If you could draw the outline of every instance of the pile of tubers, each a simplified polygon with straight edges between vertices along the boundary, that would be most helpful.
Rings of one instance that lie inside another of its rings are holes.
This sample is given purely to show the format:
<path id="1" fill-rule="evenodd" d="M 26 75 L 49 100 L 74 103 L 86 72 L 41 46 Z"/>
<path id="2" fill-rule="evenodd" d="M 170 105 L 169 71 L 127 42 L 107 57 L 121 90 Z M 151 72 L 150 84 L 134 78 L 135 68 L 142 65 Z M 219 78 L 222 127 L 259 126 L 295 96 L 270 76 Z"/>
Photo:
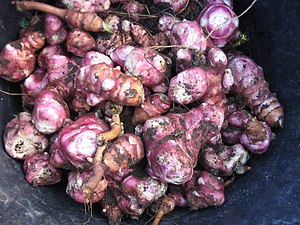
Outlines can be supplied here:
<path id="1" fill-rule="evenodd" d="M 120 224 L 124 214 L 138 220 L 148 207 L 157 210 L 153 225 L 158 224 L 162 218 L 176 207 L 187 207 L 192 210 L 225 204 L 224 190 L 236 174 L 243 174 L 251 168 L 247 164 L 251 154 L 261 154 L 267 151 L 274 136 L 271 130 L 284 128 L 284 111 L 275 94 L 271 92 L 262 68 L 249 57 L 236 49 L 244 35 L 239 29 L 239 18 L 233 10 L 233 0 L 207 0 L 200 6 L 199 1 L 187 0 L 178 1 L 168 0 L 141 1 L 129 0 L 60 0 L 53 5 L 32 1 L 14 1 L 18 11 L 38 10 L 43 18 L 42 28 L 35 24 L 22 30 L 19 39 L 6 44 L 0 53 L 0 78 L 21 85 L 23 110 L 6 125 L 3 136 L 6 153 L 13 158 L 24 161 L 24 173 L 27 182 L 35 186 L 51 185 L 60 182 L 63 173 L 68 173 L 66 192 L 73 200 L 83 204 L 100 204 L 103 212 L 111 224 Z"/>

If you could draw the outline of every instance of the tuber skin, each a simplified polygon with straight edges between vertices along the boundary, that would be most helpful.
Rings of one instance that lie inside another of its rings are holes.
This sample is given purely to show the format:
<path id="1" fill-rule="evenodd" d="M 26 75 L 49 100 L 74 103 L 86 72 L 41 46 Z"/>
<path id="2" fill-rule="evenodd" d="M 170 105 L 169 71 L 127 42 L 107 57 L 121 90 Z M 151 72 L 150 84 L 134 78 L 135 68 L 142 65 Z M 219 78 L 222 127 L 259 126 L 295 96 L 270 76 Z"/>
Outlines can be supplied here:
<path id="1" fill-rule="evenodd" d="M 3 134 L 3 138 L 5 149 L 9 156 L 15 159 L 24 160 L 38 153 L 43 152 L 47 148 L 48 144 L 48 138 L 44 135 L 39 132 L 34 126 L 31 121 L 31 114 L 27 112 L 21 112 L 13 119 L 7 123 Z"/>
<path id="2" fill-rule="evenodd" d="M 68 106 L 62 98 L 55 89 L 49 90 L 47 89 L 40 92 L 36 100 L 32 114 L 32 122 L 38 131 L 44 134 L 51 134 L 57 132 L 63 125 L 65 119 L 69 118 L 70 114 Z"/>
<path id="3" fill-rule="evenodd" d="M 184 71 L 178 74 L 170 80 L 170 82 L 168 92 L 168 97 L 169 97 L 171 101 L 181 104 L 188 104 L 198 100 L 205 94 L 207 87 L 207 81 L 206 72 L 200 67 L 194 67 L 196 68 L 191 68 Z"/>
<path id="4" fill-rule="evenodd" d="M 224 192 L 225 184 L 222 178 L 214 176 L 207 171 L 203 170 L 195 170 L 193 176 L 185 185 L 184 190 L 188 206 L 193 210 L 196 210 L 200 208 L 205 208 L 211 206 L 220 206 L 224 204 L 225 199 Z"/>
<path id="5" fill-rule="evenodd" d="M 134 48 L 128 55 L 125 61 L 125 67 L 124 65 L 125 72 L 137 77 L 140 79 L 143 85 L 150 88 L 158 85 L 164 81 L 166 77 L 167 69 L 167 64 L 164 58 L 159 54 L 155 51 L 149 48 Z"/>
<path id="6" fill-rule="evenodd" d="M 131 19 L 137 21 L 139 20 L 139 14 L 143 13 L 144 10 L 145 12 L 145 5 L 140 3 L 139 2 L 134 0 L 129 0 L 131 1 L 124 2 L 122 6 L 122 8 L 126 10 Z"/>
<path id="7" fill-rule="evenodd" d="M 36 57 L 35 52 L 44 46 L 45 42 L 45 37 L 43 33 L 38 31 L 33 31 L 35 32 L 30 32 L 26 33 L 23 37 L 18 40 L 11 42 L 7 43 L 2 50 L 0 54 L 0 78 L 4 79 L 10 82 L 18 82 L 23 80 L 29 76 L 33 72 L 35 68 Z"/>
<path id="8" fill-rule="evenodd" d="M 246 99 L 247 104 L 251 109 L 254 115 L 256 115 L 258 119 L 263 121 L 267 123 L 270 127 L 275 128 L 283 128 L 284 120 L 284 110 L 278 99 L 275 94 L 271 93 L 269 86 L 264 76 L 263 69 L 259 66 L 249 57 L 238 52 L 236 52 L 229 55 L 229 60 L 228 67 L 232 74 L 234 83 L 231 89 L 232 92 L 236 94 L 241 95 Z"/>
<path id="9" fill-rule="evenodd" d="M 240 143 L 250 151 L 255 154 L 261 154 L 265 152 L 269 149 L 270 144 L 272 140 L 272 133 L 270 127 L 264 122 L 259 120 L 254 116 L 249 113 L 245 110 L 239 110 L 227 115 L 226 122 L 221 131 L 222 135 L 224 141 L 230 144 Z"/>
<path id="10" fill-rule="evenodd" d="M 240 144 L 236 144 L 231 146 L 227 146 L 223 144 L 216 144 L 214 145 L 208 145 L 203 148 L 200 155 L 199 164 L 205 169 L 215 175 L 222 176 L 231 176 L 233 173 L 242 174 L 246 172 L 251 168 L 246 164 L 250 157 L 246 149 Z"/>
<path id="11" fill-rule="evenodd" d="M 122 73 L 119 68 L 112 68 L 103 62 L 99 64 L 93 65 L 80 68 L 76 76 L 76 85 L 77 89 L 81 90 L 85 90 L 87 93 L 87 103 L 90 105 L 96 105 L 105 100 L 109 100 L 115 103 L 115 104 L 131 106 L 138 106 L 144 102 L 144 92 L 142 84 L 136 77 L 126 74 Z"/>
<path id="12" fill-rule="evenodd" d="M 93 116 L 87 115 L 80 117 L 76 120 L 72 124 L 64 126 L 62 130 L 59 133 L 59 142 L 61 146 L 61 151 L 62 155 L 66 157 L 71 163 L 75 167 L 79 169 L 91 169 L 92 163 L 87 159 L 93 157 L 97 149 L 98 138 L 96 137 L 100 134 L 109 130 L 109 126 L 103 121 Z"/>
<path id="13" fill-rule="evenodd" d="M 265 152 L 269 149 L 270 144 L 272 140 L 272 133 L 270 127 L 264 122 L 259 121 L 256 117 L 254 117 L 247 121 L 245 132 L 241 135 L 240 139 L 240 143 L 244 145 L 248 150 L 255 154 L 261 154 Z"/>
<path id="14" fill-rule="evenodd" d="M 92 65 L 93 65 L 101 63 L 105 63 L 111 67 L 115 66 L 114 65 L 112 60 L 107 56 L 103 54 L 96 51 L 87 51 L 83 56 L 80 66 L 81 67 Z"/>
<path id="15" fill-rule="evenodd" d="M 155 4 L 160 3 L 168 3 L 170 5 L 171 9 L 174 13 L 179 13 L 186 7 L 189 2 L 189 0 L 177 0 L 179 1 L 171 0 L 153 0 L 153 1 Z"/>
<path id="16" fill-rule="evenodd" d="M 58 17 L 51 14 L 46 14 L 44 18 L 45 35 L 47 43 L 50 45 L 59 45 L 63 43 L 66 40 L 68 32 L 67 31 L 61 19 Z"/>
<path id="17" fill-rule="evenodd" d="M 128 55 L 135 47 L 129 45 L 126 45 L 118 47 L 111 51 L 109 55 L 112 61 L 116 64 L 120 66 L 123 68 L 125 64 L 126 59 Z"/>
<path id="18" fill-rule="evenodd" d="M 59 45 L 49 45 L 45 47 L 44 47 L 39 54 L 37 59 L 39 67 L 42 69 L 46 70 L 48 67 L 48 58 L 49 58 L 53 55 L 65 55 L 63 50 L 61 46 Z"/>
<path id="19" fill-rule="evenodd" d="M 218 47 L 223 47 L 231 40 L 235 37 L 238 31 L 239 20 L 232 8 L 223 3 L 212 3 L 206 5 L 199 15 L 197 19 L 200 25 L 208 36 L 210 37 L 214 44 Z"/>
<path id="20" fill-rule="evenodd" d="M 200 53 L 205 51 L 207 47 L 207 40 L 202 29 L 199 24 L 195 21 L 183 21 L 175 23 L 174 23 L 170 32 L 170 41 L 171 45 L 176 45 L 188 48 L 192 48 L 200 51 Z M 179 48 L 174 48 L 175 53 L 178 49 Z"/>
<path id="21" fill-rule="evenodd" d="M 176 17 L 169 15 L 164 15 L 160 17 L 158 21 L 157 29 L 162 32 L 164 32 L 169 38 L 171 30 L 173 25 L 174 24 L 178 22 L 180 22 L 180 20 Z"/>
<path id="22" fill-rule="evenodd" d="M 68 33 L 66 44 L 67 50 L 67 51 L 74 54 L 74 55 L 82 57 L 84 54 L 93 49 L 96 47 L 96 42 L 94 38 L 87 32 L 83 31 L 79 29 L 75 29 Z"/>
<path id="23" fill-rule="evenodd" d="M 146 97 L 145 101 L 140 107 L 136 107 L 134 111 L 134 114 L 132 119 L 135 124 L 139 123 L 143 123 L 147 120 L 154 117 L 161 115 L 168 111 L 168 110 L 171 106 L 171 102 L 169 98 L 165 95 L 160 93 L 156 93 L 154 94 Z"/>
<path id="24" fill-rule="evenodd" d="M 84 188 L 86 183 L 93 173 L 91 170 L 74 170 L 69 172 L 68 177 L 68 183 L 66 189 L 66 193 L 73 199 L 77 202 L 84 204 L 92 204 L 98 202 L 104 198 L 105 192 L 106 191 L 96 192 L 94 193 L 87 199 L 84 193 Z"/>
<path id="25" fill-rule="evenodd" d="M 61 1 L 68 9 L 77 11 L 86 12 L 104 12 L 109 9 L 111 4 L 110 0 L 69 0 L 61 0 Z"/>
<path id="26" fill-rule="evenodd" d="M 184 114 L 169 114 L 147 120 L 143 127 L 143 139 L 145 143 L 147 159 L 148 161 L 148 173 L 154 178 L 166 183 L 169 183 L 179 185 L 188 181 L 193 176 L 193 169 L 196 165 L 199 152 L 203 143 L 209 139 L 213 138 L 220 131 L 223 120 L 222 113 L 219 112 L 219 108 L 207 104 L 203 104 Z"/>
<path id="27" fill-rule="evenodd" d="M 60 143 L 58 133 L 57 133 L 53 135 L 50 140 L 49 152 L 50 156 L 50 163 L 56 168 L 60 168 L 68 170 L 74 169 L 74 167 L 70 162 L 64 155 L 62 152 L 61 148 L 62 148 Z"/>
<path id="28" fill-rule="evenodd" d="M 39 93 L 46 88 L 49 82 L 48 78 L 45 71 L 42 69 L 37 68 L 30 76 L 26 78 L 21 86 L 23 95 L 22 96 L 22 101 L 26 104 L 32 106 L 35 104 L 35 101 Z"/>
<path id="29" fill-rule="evenodd" d="M 74 28 L 78 28 L 86 31 L 97 32 L 106 32 L 104 31 L 110 32 L 103 20 L 95 13 L 89 12 L 83 12 L 77 11 L 58 8 L 55 7 L 50 5 L 38 2 L 24 1 L 17 1 L 15 2 L 17 10 L 21 11 L 30 10 L 38 10 L 47 13 L 52 14 L 64 20 Z"/>
<path id="30" fill-rule="evenodd" d="M 50 185 L 58 183 L 61 179 L 61 172 L 57 169 L 51 165 L 49 153 L 45 152 L 41 152 L 43 153 L 38 153 L 28 158 L 24 161 L 23 167 L 25 174 L 26 181 L 34 186 L 41 186 Z"/>
<path id="31" fill-rule="evenodd" d="M 48 63 L 47 70 L 47 74 L 46 74 L 49 81 L 48 89 L 55 89 L 62 98 L 67 101 L 73 97 L 75 91 L 74 84 L 75 74 L 78 68 L 78 66 L 71 60 L 65 56 L 63 55 L 52 55 L 50 56 L 46 56 L 47 61 Z"/>

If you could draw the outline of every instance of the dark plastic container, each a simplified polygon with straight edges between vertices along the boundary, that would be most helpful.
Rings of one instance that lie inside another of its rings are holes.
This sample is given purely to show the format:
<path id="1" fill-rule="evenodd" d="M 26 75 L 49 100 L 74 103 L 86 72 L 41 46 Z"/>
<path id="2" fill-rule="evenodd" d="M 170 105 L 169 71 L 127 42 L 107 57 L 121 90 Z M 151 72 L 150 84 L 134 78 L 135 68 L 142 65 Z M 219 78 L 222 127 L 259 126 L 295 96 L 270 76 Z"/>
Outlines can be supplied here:
<path id="1" fill-rule="evenodd" d="M 243 176 L 237 176 L 235 181 L 226 190 L 226 201 L 224 206 L 216 208 L 210 208 L 197 211 L 190 211 L 186 209 L 179 209 L 169 215 L 162 220 L 161 224 L 226 225 L 300 225 L 300 219 L 300 119 L 300 36 L 299 25 L 300 1 L 288 1 L 275 0 L 271 1 L 257 1 L 253 8 L 240 19 L 241 25 L 241 30 L 249 35 L 250 40 L 244 47 L 244 52 L 251 57 L 264 68 L 266 78 L 270 84 L 270 89 L 277 94 L 285 109 L 285 128 L 277 132 L 276 139 L 267 153 L 257 156 L 252 156 L 249 164 L 253 169 Z M 91 224 L 108 224 L 107 220 L 102 216 L 98 207 L 94 206 L 92 212 L 93 218 L 83 205 L 76 203 L 65 194 L 65 183 L 53 186 L 35 188 L 28 184 L 24 179 L 21 162 L 11 159 L 5 152 L 1 140 L 0 148 L 0 224 L 29 225 L 43 224 L 50 225 Z M 8 0 L 1 0 L 0 5 L 0 49 L 8 41 L 16 39 L 20 28 L 19 23 L 24 14 L 17 12 Z M 0 126 L 1 136 L 6 123 L 14 117 L 21 109 L 20 98 L 0 93 Z M 251 4 L 252 0 L 235 1 L 235 9 L 239 14 Z M 10 92 L 18 92 L 19 88 L 0 79 L 0 89 Z M 124 224 L 147 224 L 151 216 L 147 215 L 138 221 L 124 220 Z"/>

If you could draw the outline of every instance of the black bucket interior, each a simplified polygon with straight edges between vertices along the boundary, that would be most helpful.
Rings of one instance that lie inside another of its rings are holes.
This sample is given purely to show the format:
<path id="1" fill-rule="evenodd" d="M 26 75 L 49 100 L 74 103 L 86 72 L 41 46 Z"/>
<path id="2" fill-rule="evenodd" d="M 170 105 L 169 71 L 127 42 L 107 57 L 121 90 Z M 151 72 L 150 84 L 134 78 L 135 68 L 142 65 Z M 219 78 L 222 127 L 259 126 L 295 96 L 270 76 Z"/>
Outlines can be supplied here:
<path id="1" fill-rule="evenodd" d="M 272 1 L 259 1 L 244 15 L 240 18 L 241 30 L 249 35 L 249 41 L 243 45 L 243 51 L 263 67 L 266 78 L 270 85 L 270 89 L 276 93 L 285 110 L 285 124 L 284 129 L 276 132 L 276 139 L 272 143 L 269 151 L 262 155 L 252 155 L 249 164 L 252 169 L 244 175 L 237 176 L 233 184 L 226 188 L 226 203 L 221 207 L 191 211 L 187 209 L 178 209 L 163 219 L 161 224 L 247 225 L 293 225 L 300 224 L 300 128 L 300 29 L 299 25 L 300 1 L 287 1 L 276 0 Z M 88 209 L 68 197 L 65 193 L 65 183 L 44 187 L 33 187 L 25 181 L 21 162 L 12 159 L 5 153 L 2 140 L 0 141 L 0 224 L 28 225 L 43 224 L 47 225 L 90 224 L 108 224 L 107 220 L 101 215 L 100 210 L 96 205 L 92 210 L 93 217 Z M 0 49 L 8 42 L 17 38 L 20 27 L 19 23 L 25 14 L 17 12 L 9 0 L 0 1 Z M 0 93 L 0 125 L 1 137 L 6 123 L 14 117 L 21 109 L 20 97 Z M 0 89 L 12 93 L 19 92 L 19 88 L 1 79 L 0 84 Z M 235 10 L 240 13 L 251 4 L 252 0 L 235 1 Z M 152 214 L 147 214 L 138 221 L 124 220 L 123 224 L 148 224 Z"/>

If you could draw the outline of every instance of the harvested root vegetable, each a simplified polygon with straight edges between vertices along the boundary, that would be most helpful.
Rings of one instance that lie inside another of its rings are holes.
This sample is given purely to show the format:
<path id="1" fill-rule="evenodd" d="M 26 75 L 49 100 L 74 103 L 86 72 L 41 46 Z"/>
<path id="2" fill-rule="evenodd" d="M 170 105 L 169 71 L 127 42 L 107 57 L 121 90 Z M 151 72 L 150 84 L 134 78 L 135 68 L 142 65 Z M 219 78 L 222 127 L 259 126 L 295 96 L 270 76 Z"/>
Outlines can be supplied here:
<path id="1" fill-rule="evenodd" d="M 91 160 L 93 164 L 92 166 L 93 172 L 93 176 L 90 177 L 84 188 L 84 193 L 87 198 L 94 193 L 103 191 L 107 186 L 107 179 L 100 180 L 104 174 L 112 174 L 118 173 L 121 177 L 123 174 L 127 174 L 128 170 L 132 166 L 140 161 L 144 157 L 144 153 L 143 144 L 140 138 L 132 134 L 127 133 L 119 137 L 106 149 L 106 145 L 103 146 L 99 146 L 95 155 Z M 115 117 L 114 122 L 115 123 L 112 127 L 111 131 L 101 134 L 100 135 L 99 140 L 112 140 L 120 134 L 120 124 L 115 124 L 120 122 L 119 117 Z"/>
<path id="2" fill-rule="evenodd" d="M 125 45 L 125 46 L 118 47 L 111 51 L 109 55 L 112 61 L 123 68 L 127 57 L 128 55 L 135 47 L 129 45 Z"/>
<path id="3" fill-rule="evenodd" d="M 84 193 L 84 188 L 86 183 L 93 173 L 91 170 L 86 171 L 84 170 L 73 170 L 75 171 L 70 171 L 68 175 L 68 183 L 66 189 L 66 193 L 73 199 L 77 202 L 85 204 L 92 204 L 97 202 L 103 199 L 105 193 L 104 191 L 98 192 L 96 194 L 96 192 L 87 199 Z"/>
<path id="4" fill-rule="evenodd" d="M 134 113 L 133 117 L 132 119 L 135 124 L 138 123 L 143 123 L 147 120 L 154 117 L 161 115 L 168 111 L 168 110 L 171 106 L 171 102 L 169 98 L 165 95 L 160 93 L 156 93 L 154 94 L 146 97 L 145 101 L 140 107 L 136 107 Z"/>
<path id="5" fill-rule="evenodd" d="M 100 117 L 104 115 L 105 116 L 111 118 L 114 116 L 112 115 L 119 114 L 119 115 L 121 114 L 123 110 L 123 106 L 121 105 L 114 104 L 113 102 L 109 101 L 106 102 L 97 106 L 96 115 L 98 114 L 99 116 Z M 99 114 L 100 112 L 100 116 Z"/>
<path id="6" fill-rule="evenodd" d="M 206 50 L 207 46 L 207 40 L 203 31 L 199 24 L 195 21 L 184 21 L 180 22 L 174 23 L 170 32 L 170 42 L 173 46 L 174 45 L 182 46 L 182 48 L 191 48 L 199 50 L 200 52 L 204 52 Z M 178 49 L 179 48 L 174 48 L 175 53 Z"/>
<path id="7" fill-rule="evenodd" d="M 230 144 L 234 144 L 239 142 L 244 145 L 247 149 L 253 153 L 257 154 L 261 154 L 267 151 L 269 147 L 272 140 L 272 133 L 270 127 L 264 122 L 259 120 L 254 116 L 253 116 L 245 110 L 239 110 L 228 115 L 226 119 L 227 123 L 223 127 L 221 132 L 224 141 Z"/>
<path id="8" fill-rule="evenodd" d="M 74 166 L 79 169 L 91 169 L 92 163 L 87 159 L 93 157 L 97 149 L 98 138 L 96 137 L 100 134 L 109 130 L 109 126 L 103 121 L 93 116 L 86 115 L 78 118 L 75 122 L 69 125 L 64 126 L 59 135 L 59 142 L 61 146 L 61 152 L 72 164 Z"/>
<path id="9" fill-rule="evenodd" d="M 170 36 L 170 32 L 172 28 L 173 24 L 178 23 L 176 22 L 181 22 L 179 21 L 181 20 L 176 17 L 169 15 L 164 15 L 160 17 L 158 21 L 157 29 L 160 31 L 165 33 L 168 37 Z"/>
<path id="10" fill-rule="evenodd" d="M 139 14 L 143 13 L 143 12 L 145 9 L 145 5 L 140 3 L 139 2 L 134 0 L 129 0 L 131 1 L 124 2 L 122 8 L 126 10 L 131 19 L 138 21 L 139 19 Z"/>
<path id="11" fill-rule="evenodd" d="M 86 66 L 93 65 L 101 63 L 105 63 L 111 67 L 113 67 L 113 61 L 107 56 L 103 54 L 96 51 L 89 51 L 84 54 L 84 55 L 80 65 L 82 67 Z"/>
<path id="12" fill-rule="evenodd" d="M 42 152 L 46 149 L 48 145 L 48 141 L 47 137 L 39 132 L 34 126 L 31 121 L 31 114 L 27 112 L 22 112 L 9 122 L 7 124 L 4 131 L 3 138 L 5 149 L 8 154 L 13 158 L 21 160 L 25 160 L 25 159 L 34 155 Z"/>
<path id="13" fill-rule="evenodd" d="M 282 128 L 284 121 L 284 112 L 283 108 L 275 94 L 270 92 L 269 85 L 265 79 L 263 69 L 255 63 L 252 59 L 247 56 L 240 53 L 233 53 L 229 59 L 228 69 L 230 69 L 232 74 L 234 83 L 231 89 L 234 93 L 244 96 L 248 105 L 259 120 L 265 121 L 270 127 Z"/>
<path id="14" fill-rule="evenodd" d="M 128 73 L 138 77 L 145 86 L 150 88 L 158 85 L 164 81 L 166 77 L 167 69 L 167 64 L 164 58 L 159 54 L 155 51 L 149 48 L 134 48 L 128 55 L 125 61 L 125 71 Z"/>
<path id="15" fill-rule="evenodd" d="M 101 201 L 102 213 L 106 216 L 109 221 L 110 224 L 114 225 L 120 224 L 123 212 L 121 210 L 118 206 L 118 203 L 116 199 L 112 193 L 112 192 L 108 187 L 108 190 L 106 190 L 104 198 Z"/>
<path id="16" fill-rule="evenodd" d="M 63 24 L 62 20 L 58 17 L 51 14 L 46 14 L 44 18 L 45 35 L 47 42 L 51 45 L 58 45 L 62 43 L 66 40 L 67 36 L 67 31 Z"/>
<path id="17" fill-rule="evenodd" d="M 200 67 L 196 67 L 194 68 L 188 69 L 178 74 L 170 80 L 170 82 L 168 92 L 168 97 L 169 97 L 171 101 L 181 104 L 188 104 L 198 100 L 205 94 L 207 87 L 207 81 L 206 72 Z"/>
<path id="18" fill-rule="evenodd" d="M 69 118 L 69 108 L 65 102 L 55 89 L 50 90 L 44 90 L 40 92 L 36 101 L 32 114 L 32 121 L 36 129 L 40 132 L 44 134 L 51 134 L 57 132 L 63 125 L 65 119 Z"/>
<path id="19" fill-rule="evenodd" d="M 45 71 L 41 69 L 36 69 L 30 76 L 26 78 L 21 86 L 23 95 L 22 94 L 22 99 L 25 104 L 33 106 L 35 104 L 35 100 L 40 92 L 46 88 L 49 82 L 49 81 L 46 75 L 46 71 Z"/>
<path id="20" fill-rule="evenodd" d="M 253 153 L 257 154 L 261 154 L 265 152 L 269 149 L 270 143 L 272 140 L 272 133 L 270 127 L 264 122 L 259 121 L 256 117 L 252 117 L 247 123 L 245 132 L 241 135 L 240 142 L 242 144 L 250 151 Z"/>
<path id="21" fill-rule="evenodd" d="M 193 168 L 196 166 L 198 155 L 202 145 L 206 139 L 211 139 L 215 134 L 219 132 L 224 118 L 219 115 L 219 108 L 207 104 L 203 104 L 187 113 L 183 114 L 169 114 L 147 120 L 144 125 L 143 130 L 143 140 L 144 140 L 147 153 L 148 167 L 148 173 L 154 178 L 166 183 L 169 183 L 178 185 L 187 182 L 193 176 Z"/>
<path id="22" fill-rule="evenodd" d="M 61 0 L 61 1 L 68 9 L 77 11 L 86 12 L 103 12 L 109 9 L 111 4 L 110 0 Z"/>
<path id="23" fill-rule="evenodd" d="M 50 158 L 50 163 L 56 168 L 60 168 L 68 170 L 74 169 L 74 167 L 67 158 L 63 154 L 61 149 L 62 149 L 59 139 L 58 133 L 57 133 L 51 137 L 50 142 L 49 150 Z"/>
<path id="24" fill-rule="evenodd" d="M 83 12 L 72 10 L 57 8 L 53 6 L 38 2 L 24 1 L 15 1 L 17 10 L 21 11 L 30 10 L 38 10 L 47 13 L 52 14 L 64 20 L 74 28 L 78 28 L 86 31 L 97 32 L 102 31 L 106 31 L 110 32 L 103 20 L 95 13 L 89 12 Z"/>
<path id="25" fill-rule="evenodd" d="M 211 206 L 220 206 L 224 203 L 225 199 L 224 192 L 225 184 L 222 178 L 214 176 L 206 171 L 202 170 L 200 171 L 195 171 L 193 176 L 185 185 L 184 190 L 188 206 L 193 210 L 196 210 L 200 208 L 205 208 Z"/>
<path id="26" fill-rule="evenodd" d="M 70 32 L 69 33 L 67 37 L 66 48 L 67 46 L 67 51 L 72 53 L 77 56 L 81 56 L 81 58 L 84 54 L 93 49 L 96 47 L 96 42 L 94 38 L 87 32 L 83 31 L 79 29 L 75 29 Z"/>
<path id="27" fill-rule="evenodd" d="M 188 5 L 189 1 L 190 0 L 177 0 L 179 1 L 171 0 L 154 0 L 152 1 L 156 4 L 161 3 L 167 3 L 169 4 L 171 8 L 174 13 L 179 13 L 181 11 Z"/>
<path id="28" fill-rule="evenodd" d="M 133 218 L 140 216 L 144 211 L 150 203 L 156 201 L 163 196 L 167 189 L 167 184 L 163 183 L 148 176 L 147 175 L 141 178 L 131 175 L 124 179 L 120 185 L 122 194 L 117 198 L 119 202 L 119 206 L 122 211 L 128 214 L 133 216 Z M 134 203 L 132 208 L 131 202 L 135 202 Z"/>
<path id="29" fill-rule="evenodd" d="M 250 157 L 248 153 L 241 144 L 236 144 L 232 146 L 227 146 L 223 144 L 218 144 L 214 145 L 208 145 L 203 148 L 200 157 L 199 162 L 201 166 L 215 175 L 224 176 L 231 176 L 234 172 L 238 174 L 243 174 L 251 168 L 249 166 L 245 165 Z"/>
<path id="30" fill-rule="evenodd" d="M 80 68 L 79 72 L 77 74 L 76 79 L 76 83 L 77 89 L 85 90 L 87 93 L 87 103 L 91 102 L 90 105 L 96 105 L 105 100 L 109 100 L 117 104 L 131 106 L 137 106 L 143 103 L 144 99 L 144 92 L 142 84 L 136 77 L 127 74 L 123 74 L 118 68 L 112 68 L 103 62 L 99 64 L 93 65 Z"/>
<path id="31" fill-rule="evenodd" d="M 25 177 L 28 183 L 32 184 L 34 186 L 39 186 L 50 185 L 58 183 L 61 179 L 61 172 L 50 164 L 50 157 L 48 153 L 46 152 L 42 152 L 44 153 L 38 153 L 26 159 L 23 166 L 25 174 Z"/>
<path id="32" fill-rule="evenodd" d="M 27 77 L 34 71 L 35 67 L 36 57 L 35 52 L 41 48 L 42 48 L 45 43 L 45 37 L 43 33 L 35 31 L 36 32 L 29 32 L 24 35 L 21 39 L 11 42 L 5 45 L 0 54 L 0 78 L 4 79 L 11 82 L 18 82 L 23 80 Z"/>
<path id="33" fill-rule="evenodd" d="M 218 47 L 223 47 L 231 40 L 235 37 L 237 32 L 238 32 L 239 20 L 232 8 L 223 3 L 216 3 L 214 4 L 210 3 L 202 10 L 197 19 L 198 22 L 205 32 L 212 40 L 214 44 Z"/>
<path id="34" fill-rule="evenodd" d="M 39 67 L 46 70 L 48 67 L 48 58 L 49 58 L 53 55 L 64 55 L 64 52 L 61 46 L 59 45 L 53 45 L 51 46 L 47 46 L 44 48 L 42 50 L 39 54 L 37 59 Z"/>
<path id="35" fill-rule="evenodd" d="M 218 4 L 225 4 L 232 9 L 233 9 L 233 0 L 205 0 L 204 3 L 206 7 L 211 5 Z"/>

